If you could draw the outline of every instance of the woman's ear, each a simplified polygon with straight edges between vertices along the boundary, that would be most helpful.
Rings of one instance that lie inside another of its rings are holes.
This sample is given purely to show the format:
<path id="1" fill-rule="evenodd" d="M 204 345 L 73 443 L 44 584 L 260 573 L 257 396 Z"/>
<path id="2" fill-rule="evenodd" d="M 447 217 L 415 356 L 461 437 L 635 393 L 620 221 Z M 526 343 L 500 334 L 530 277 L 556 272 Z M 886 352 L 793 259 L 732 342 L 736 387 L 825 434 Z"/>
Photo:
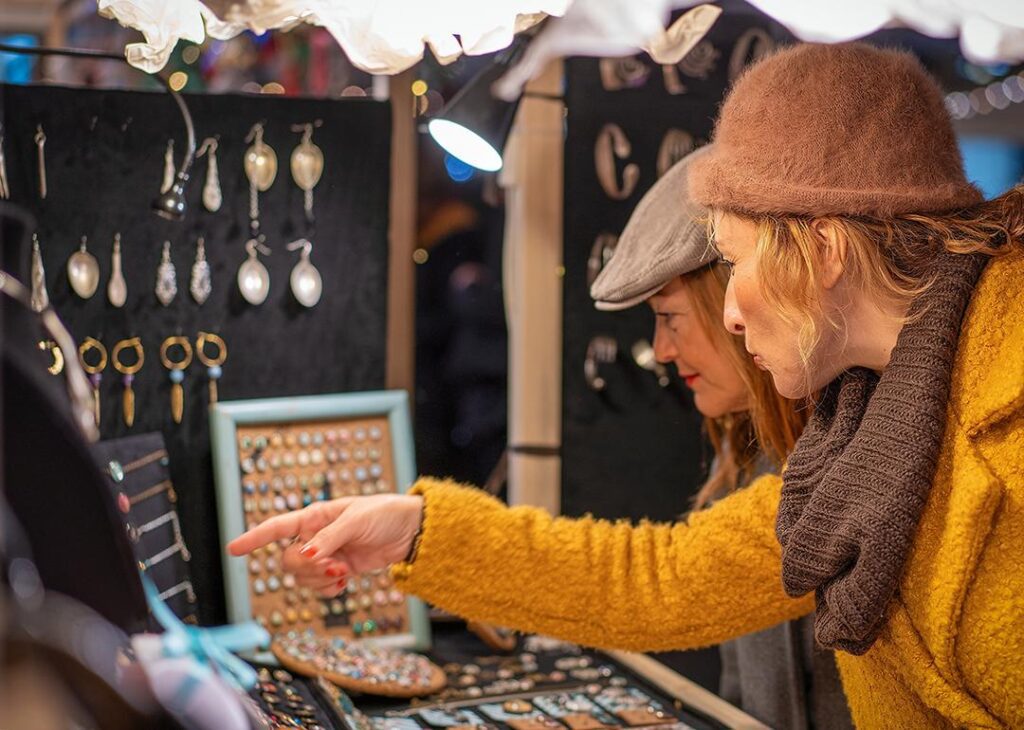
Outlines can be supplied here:
<path id="1" fill-rule="evenodd" d="M 821 247 L 821 267 L 822 277 L 821 282 L 824 289 L 828 290 L 833 288 L 840 280 L 845 270 L 848 240 L 839 227 L 826 219 L 815 219 L 811 224 Z"/>

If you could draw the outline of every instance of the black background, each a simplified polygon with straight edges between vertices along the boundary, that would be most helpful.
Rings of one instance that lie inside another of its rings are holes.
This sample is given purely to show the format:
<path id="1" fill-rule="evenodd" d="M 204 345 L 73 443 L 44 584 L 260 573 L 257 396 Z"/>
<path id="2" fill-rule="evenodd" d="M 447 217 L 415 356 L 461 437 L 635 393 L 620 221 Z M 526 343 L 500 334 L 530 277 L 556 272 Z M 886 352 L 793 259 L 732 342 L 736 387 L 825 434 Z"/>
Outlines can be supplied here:
<path id="1" fill-rule="evenodd" d="M 378 389 L 384 386 L 386 340 L 387 254 L 390 141 L 390 106 L 370 99 L 314 100 L 232 95 L 186 95 L 199 139 L 220 134 L 218 158 L 224 201 L 219 213 L 209 213 L 201 205 L 201 190 L 206 177 L 206 158 L 197 160 L 188 192 L 189 210 L 184 223 L 165 222 L 149 210 L 161 184 L 165 144 L 173 136 L 179 163 L 185 146 L 185 127 L 173 100 L 165 93 L 3 86 L 4 147 L 13 199 L 36 216 L 51 302 L 78 342 L 93 335 L 110 350 L 120 338 L 141 336 L 147 361 L 135 380 L 137 411 L 134 427 L 128 430 L 121 417 L 121 379 L 109 364 L 101 382 L 103 439 L 160 430 L 167 441 L 184 535 L 193 557 L 191 566 L 203 624 L 225 621 L 220 553 L 209 444 L 206 372 L 197 360 L 186 372 L 184 421 L 176 426 L 170 417 L 168 372 L 160 365 L 159 346 L 166 336 L 181 334 L 195 342 L 199 329 L 223 335 L 229 350 L 220 385 L 220 400 L 229 400 Z M 261 223 L 273 255 L 261 258 L 270 273 L 270 296 L 257 308 L 242 300 L 234 280 L 248 236 L 248 184 L 242 169 L 245 134 L 260 119 L 266 122 L 265 140 L 278 154 L 278 175 L 270 190 L 260 195 Z M 315 190 L 316 228 L 308 229 L 303 212 L 303 194 L 291 178 L 288 158 L 302 136 L 289 126 L 322 118 L 313 138 L 326 157 L 324 176 Z M 299 255 L 285 250 L 284 244 L 303 235 L 314 242 L 312 260 L 323 276 L 324 294 L 318 306 L 307 311 L 292 299 L 287 278 Z M 70 290 L 65 265 L 84 234 L 101 270 L 100 288 L 90 300 L 82 300 Z M 198 235 L 204 235 L 214 292 L 201 307 L 190 296 L 188 285 Z M 128 283 L 128 302 L 119 310 L 106 297 L 113 237 L 118 230 L 122 236 L 123 271 Z M 179 294 L 164 308 L 153 294 L 163 241 L 171 240 Z M 38 199 L 34 131 L 40 122 L 45 130 L 48 198 Z M 4 250 L 4 267 L 28 281 L 28 252 Z M 44 459 L 58 457 L 26 432 L 14 440 Z"/>
<path id="2" fill-rule="evenodd" d="M 599 517 L 673 521 L 686 512 L 706 473 L 710 452 L 701 434 L 701 417 L 670 366 L 674 380 L 669 388 L 660 389 L 654 376 L 634 365 L 630 351 L 636 339 L 653 340 L 653 315 L 645 304 L 620 312 L 597 312 L 589 295 L 586 267 L 591 248 L 601 231 L 619 235 L 638 201 L 657 179 L 656 160 L 664 134 L 673 127 L 690 133 L 698 146 L 708 142 L 723 95 L 730 82 L 729 63 L 737 42 L 751 27 L 764 28 L 773 39 L 786 39 L 786 32 L 746 5 L 724 2 L 725 12 L 705 38 L 719 54 L 706 79 L 679 74 L 688 91 L 674 96 L 666 91 L 661 68 L 645 56 L 640 57 L 651 71 L 643 86 L 607 92 L 602 86 L 598 59 L 572 59 L 566 63 L 567 139 L 565 151 L 563 428 L 562 509 L 566 515 L 594 514 Z M 633 146 L 629 159 L 616 162 L 619 173 L 627 162 L 639 164 L 640 178 L 633 195 L 622 201 L 610 199 L 599 184 L 594 161 L 595 142 L 604 124 L 617 123 Z M 598 334 L 610 335 L 618 341 L 618 362 L 600 369 L 608 384 L 604 393 L 594 393 L 584 382 L 583 365 L 589 340 Z M 691 677 L 714 689 L 718 682 L 717 652 L 689 652 L 666 659 Z"/>

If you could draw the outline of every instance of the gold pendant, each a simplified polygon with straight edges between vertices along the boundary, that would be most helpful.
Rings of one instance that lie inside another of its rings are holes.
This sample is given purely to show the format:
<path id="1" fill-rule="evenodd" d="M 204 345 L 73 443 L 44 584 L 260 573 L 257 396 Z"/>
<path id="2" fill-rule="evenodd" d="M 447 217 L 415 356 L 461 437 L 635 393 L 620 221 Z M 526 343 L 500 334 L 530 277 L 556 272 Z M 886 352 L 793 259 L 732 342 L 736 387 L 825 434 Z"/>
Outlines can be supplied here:
<path id="1" fill-rule="evenodd" d="M 188 339 L 182 336 L 173 336 L 165 339 L 161 346 L 161 360 L 163 365 L 169 372 L 169 376 L 172 384 L 170 394 L 171 414 L 175 424 L 180 424 L 183 416 L 183 404 L 184 396 L 183 383 L 186 370 L 192 362 L 193 354 L 192 346 Z M 180 347 L 183 353 L 181 361 L 172 361 L 169 356 L 169 350 L 175 346 Z"/>
<path id="2" fill-rule="evenodd" d="M 139 337 L 133 337 L 118 342 L 113 349 L 112 356 L 113 366 L 122 376 L 122 381 L 124 388 L 122 400 L 122 409 L 124 422 L 129 428 L 133 427 L 135 416 L 135 396 L 133 388 L 133 382 L 135 374 L 140 371 L 144 363 L 144 351 Z M 120 358 L 122 351 L 129 348 L 133 349 L 136 354 L 136 361 L 132 364 L 124 364 Z"/>

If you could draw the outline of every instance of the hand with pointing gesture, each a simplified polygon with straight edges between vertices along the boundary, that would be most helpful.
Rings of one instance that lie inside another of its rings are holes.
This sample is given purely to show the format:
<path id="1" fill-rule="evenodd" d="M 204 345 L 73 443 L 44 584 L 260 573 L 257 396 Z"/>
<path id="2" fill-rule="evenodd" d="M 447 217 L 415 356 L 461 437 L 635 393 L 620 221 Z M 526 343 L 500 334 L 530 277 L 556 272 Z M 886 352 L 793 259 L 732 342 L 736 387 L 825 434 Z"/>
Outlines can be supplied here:
<path id="1" fill-rule="evenodd" d="M 298 584 L 310 587 L 327 596 L 336 595 L 345 585 L 348 576 L 384 568 L 407 557 L 423 517 L 423 497 L 404 495 L 376 495 L 367 497 L 350 497 L 315 503 L 304 509 L 272 517 L 241 535 L 227 545 L 229 554 L 241 556 L 275 541 L 295 540 L 283 551 L 282 566 L 284 571 L 295 575 Z"/>

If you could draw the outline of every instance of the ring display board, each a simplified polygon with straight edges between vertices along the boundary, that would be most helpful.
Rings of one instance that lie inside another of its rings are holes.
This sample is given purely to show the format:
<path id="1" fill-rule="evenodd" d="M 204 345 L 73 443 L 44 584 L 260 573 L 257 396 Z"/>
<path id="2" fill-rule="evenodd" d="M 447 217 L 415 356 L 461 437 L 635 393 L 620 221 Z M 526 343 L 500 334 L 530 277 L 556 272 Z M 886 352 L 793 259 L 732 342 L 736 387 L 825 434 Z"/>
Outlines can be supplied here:
<path id="1" fill-rule="evenodd" d="M 416 477 L 407 395 L 403 390 L 216 403 L 211 410 L 211 433 L 220 530 L 222 547 L 245 530 L 273 516 L 308 506 L 316 501 L 346 496 L 405 492 Z M 352 576 L 344 593 L 330 600 L 295 585 L 295 578 L 281 570 L 282 545 L 271 544 L 245 557 L 232 557 L 222 548 L 228 618 L 233 622 L 256 620 L 272 633 L 307 630 L 348 640 L 361 639 L 383 646 L 424 649 L 431 643 L 427 610 L 420 600 L 397 592 L 387 571 Z"/>

